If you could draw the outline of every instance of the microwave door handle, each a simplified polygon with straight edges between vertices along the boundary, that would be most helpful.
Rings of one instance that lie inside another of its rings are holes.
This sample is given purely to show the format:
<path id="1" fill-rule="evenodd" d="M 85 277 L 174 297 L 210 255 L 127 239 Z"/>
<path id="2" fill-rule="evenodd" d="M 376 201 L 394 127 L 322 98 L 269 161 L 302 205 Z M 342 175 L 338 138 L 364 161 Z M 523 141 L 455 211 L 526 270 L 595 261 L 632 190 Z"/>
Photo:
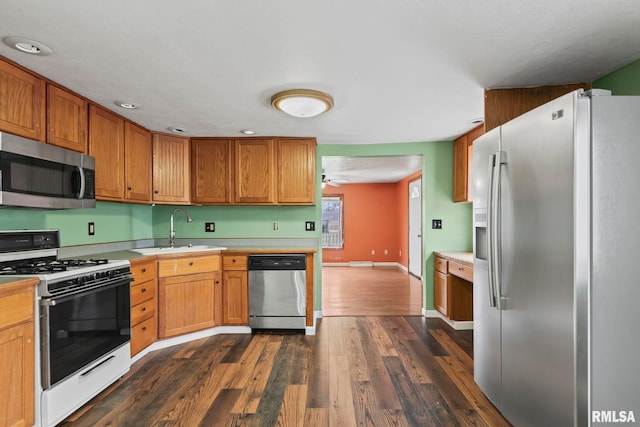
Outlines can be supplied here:
<path id="1" fill-rule="evenodd" d="M 85 189 L 86 187 L 86 180 L 83 167 L 77 166 L 76 166 L 80 179 L 80 187 L 79 189 L 77 198 L 80 199 L 84 198 Z"/>

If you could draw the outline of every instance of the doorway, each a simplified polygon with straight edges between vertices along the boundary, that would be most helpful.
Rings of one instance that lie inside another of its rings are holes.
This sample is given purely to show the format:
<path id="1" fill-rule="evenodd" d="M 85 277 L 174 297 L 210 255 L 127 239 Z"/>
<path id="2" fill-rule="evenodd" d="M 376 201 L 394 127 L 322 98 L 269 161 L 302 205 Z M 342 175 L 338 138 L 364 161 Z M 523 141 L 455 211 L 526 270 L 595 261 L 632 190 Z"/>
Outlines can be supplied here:
<path id="1" fill-rule="evenodd" d="M 409 184 L 409 223 L 408 230 L 409 234 L 408 257 L 408 267 L 409 273 L 419 278 L 422 278 L 422 266 L 423 262 L 422 249 L 422 177 L 413 180 Z"/>

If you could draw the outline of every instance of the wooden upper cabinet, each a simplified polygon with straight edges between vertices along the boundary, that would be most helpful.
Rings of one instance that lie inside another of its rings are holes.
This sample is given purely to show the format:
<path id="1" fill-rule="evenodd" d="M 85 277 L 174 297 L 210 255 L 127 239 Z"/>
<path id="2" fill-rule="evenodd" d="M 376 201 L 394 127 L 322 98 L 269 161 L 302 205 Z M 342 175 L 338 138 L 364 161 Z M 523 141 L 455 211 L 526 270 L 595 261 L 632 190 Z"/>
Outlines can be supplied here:
<path id="1" fill-rule="evenodd" d="M 88 102 L 77 96 L 52 84 L 47 84 L 47 142 L 51 144 L 87 154 L 88 128 Z"/>
<path id="2" fill-rule="evenodd" d="M 152 168 L 151 161 L 152 157 L 151 138 L 151 134 L 148 130 L 129 122 L 125 122 L 125 181 L 124 196 L 126 200 L 134 202 L 147 203 L 151 202 L 151 180 Z"/>
<path id="3" fill-rule="evenodd" d="M 101 200 L 122 200 L 124 196 L 124 169 L 125 165 L 124 154 L 124 120 L 116 115 L 92 104 L 89 108 L 89 155 L 96 158 L 96 199 Z"/>
<path id="4" fill-rule="evenodd" d="M 236 203 L 257 204 L 274 204 L 276 200 L 275 182 L 276 172 L 274 141 L 270 139 L 252 139 L 235 140 L 234 166 L 235 172 L 235 195 L 234 199 Z"/>
<path id="5" fill-rule="evenodd" d="M 231 204 L 233 195 L 233 163 L 234 147 L 233 140 L 213 138 L 201 139 L 191 139 L 192 202 L 200 204 Z"/>
<path id="6" fill-rule="evenodd" d="M 170 135 L 154 133 L 152 147 L 153 159 L 152 186 L 153 190 L 152 199 L 153 202 L 168 204 L 189 204 L 190 198 L 189 139 Z"/>
<path id="7" fill-rule="evenodd" d="M 315 139 L 279 139 L 277 142 L 277 152 L 278 174 L 277 185 L 278 189 L 277 196 L 277 202 L 283 204 L 315 204 L 315 148 L 316 144 Z"/>
<path id="8" fill-rule="evenodd" d="M 484 133 L 484 126 L 480 125 L 457 139 L 454 142 L 453 202 L 472 202 L 473 198 L 472 190 L 473 186 L 473 180 L 471 168 L 472 167 L 473 141 Z"/>
<path id="9" fill-rule="evenodd" d="M 0 130 L 6 131 L 10 133 L 44 142 L 46 137 L 45 123 L 46 117 L 46 84 L 43 80 L 11 64 L 0 59 Z"/>

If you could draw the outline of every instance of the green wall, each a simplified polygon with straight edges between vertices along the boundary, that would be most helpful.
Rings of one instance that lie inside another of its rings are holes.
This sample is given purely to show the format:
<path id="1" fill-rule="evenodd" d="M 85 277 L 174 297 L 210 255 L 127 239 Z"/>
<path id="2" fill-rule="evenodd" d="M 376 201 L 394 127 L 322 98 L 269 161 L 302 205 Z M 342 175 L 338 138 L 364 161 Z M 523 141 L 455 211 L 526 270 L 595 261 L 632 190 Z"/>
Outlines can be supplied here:
<path id="1" fill-rule="evenodd" d="M 0 229 L 4 230 L 13 229 L 60 229 L 61 245 L 66 246 L 102 243 L 152 238 L 152 211 L 150 206 L 118 203 L 98 202 L 95 209 L 43 210 L 36 210 L 4 208 L 0 209 Z M 88 222 L 95 222 L 95 235 L 88 236 Z"/>
<path id="2" fill-rule="evenodd" d="M 640 61 L 635 62 L 630 64 L 593 82 L 592 86 L 595 88 L 611 90 L 613 95 L 640 95 Z"/>

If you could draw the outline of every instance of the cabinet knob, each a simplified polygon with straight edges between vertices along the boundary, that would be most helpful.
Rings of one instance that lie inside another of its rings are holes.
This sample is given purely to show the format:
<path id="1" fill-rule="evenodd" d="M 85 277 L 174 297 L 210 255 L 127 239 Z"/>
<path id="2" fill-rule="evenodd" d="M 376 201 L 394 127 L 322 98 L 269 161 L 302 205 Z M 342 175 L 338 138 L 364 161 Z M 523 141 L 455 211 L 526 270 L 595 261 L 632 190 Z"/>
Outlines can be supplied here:
<path id="1" fill-rule="evenodd" d="M 145 273 L 147 271 L 146 268 L 144 268 L 140 271 L 143 273 Z"/>
<path id="2" fill-rule="evenodd" d="M 142 288 L 141 291 L 142 293 L 146 292 L 146 288 Z"/>
<path id="3" fill-rule="evenodd" d="M 232 263 L 235 263 L 236 261 L 236 259 L 232 259 Z"/>
<path id="4" fill-rule="evenodd" d="M 146 331 L 147 327 L 145 326 L 141 328 L 143 331 Z"/>
<path id="5" fill-rule="evenodd" d="M 144 312 L 146 311 L 146 307 L 143 307 L 141 311 Z"/>
<path id="6" fill-rule="evenodd" d="M 189 262 L 189 266 L 193 266 L 194 263 L 193 262 Z"/>
<path id="7" fill-rule="evenodd" d="M 132 187 L 127 187 L 127 190 L 130 191 L 132 190 Z"/>
<path id="8" fill-rule="evenodd" d="M 217 280 L 214 282 L 216 285 L 220 284 L 220 282 L 221 281 Z"/>
<path id="9" fill-rule="evenodd" d="M 154 190 L 154 194 L 158 194 L 160 192 L 158 190 Z"/>

